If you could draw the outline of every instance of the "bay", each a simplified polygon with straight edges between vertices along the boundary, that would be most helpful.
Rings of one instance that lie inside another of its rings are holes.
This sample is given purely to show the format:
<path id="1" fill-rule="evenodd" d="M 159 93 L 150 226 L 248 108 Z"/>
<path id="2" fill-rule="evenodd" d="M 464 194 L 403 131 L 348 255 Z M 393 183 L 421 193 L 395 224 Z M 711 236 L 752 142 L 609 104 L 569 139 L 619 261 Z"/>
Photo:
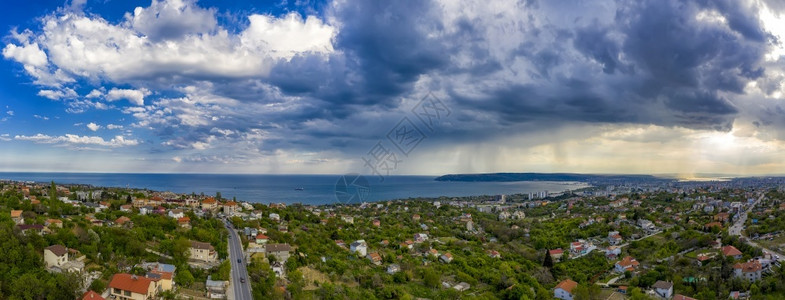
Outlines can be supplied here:
<path id="1" fill-rule="evenodd" d="M 586 183 L 530 181 L 526 182 L 444 182 L 434 181 L 435 176 L 385 176 L 382 181 L 378 176 L 362 176 L 367 183 L 359 184 L 363 196 L 348 199 L 342 194 L 336 195 L 336 183 L 345 178 L 351 180 L 355 177 L 338 175 L 257 175 L 235 174 L 143 174 L 121 173 L 46 173 L 0 172 L 0 179 L 23 181 L 47 182 L 54 181 L 59 184 L 87 184 L 99 187 L 126 187 L 180 193 L 215 195 L 217 191 L 225 198 L 258 203 L 298 203 L 315 205 L 330 204 L 340 202 L 380 201 L 421 197 L 433 198 L 444 196 L 449 197 L 530 193 L 536 193 L 544 191 L 559 192 L 587 187 Z M 356 189 L 349 189 L 349 195 L 355 195 Z M 343 186 L 338 183 L 338 191 Z"/>

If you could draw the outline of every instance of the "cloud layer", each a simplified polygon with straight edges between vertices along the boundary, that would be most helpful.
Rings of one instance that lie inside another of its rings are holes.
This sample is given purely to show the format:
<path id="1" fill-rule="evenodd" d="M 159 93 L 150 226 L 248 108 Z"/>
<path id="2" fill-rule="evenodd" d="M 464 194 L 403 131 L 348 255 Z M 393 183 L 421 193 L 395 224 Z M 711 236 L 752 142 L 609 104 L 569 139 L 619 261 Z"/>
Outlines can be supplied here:
<path id="1" fill-rule="evenodd" d="M 511 152 L 524 156 L 528 151 L 572 141 L 576 135 L 588 140 L 629 127 L 672 134 L 675 140 L 693 138 L 678 132 L 742 135 L 775 148 L 785 136 L 782 102 L 785 63 L 777 27 L 783 7 L 764 1 L 683 1 L 670 0 L 562 2 L 558 1 L 405 1 L 383 2 L 343 0 L 330 1 L 322 11 L 308 16 L 293 12 L 276 15 L 245 13 L 239 21 L 218 21 L 222 9 L 203 7 L 191 0 L 156 0 L 146 7 L 138 7 L 116 22 L 81 10 L 79 4 L 42 17 L 40 27 L 13 31 L 2 52 L 5 58 L 16 62 L 39 89 L 38 96 L 64 102 L 66 112 L 79 113 L 94 110 L 115 110 L 127 116 L 129 122 L 88 123 L 89 131 L 125 129 L 149 142 L 117 136 L 109 141 L 71 135 L 16 135 L 15 140 L 64 144 L 84 140 L 103 147 L 146 145 L 150 156 L 176 163 L 249 165 L 257 162 L 272 165 L 264 170 L 276 170 L 279 163 L 300 165 L 354 161 L 379 139 L 429 91 L 441 97 L 455 113 L 440 133 L 429 137 L 431 154 L 462 148 L 453 166 L 439 166 L 445 172 L 476 170 L 490 171 L 506 163 L 472 158 L 470 146 L 493 142 L 503 144 L 545 131 L 569 129 L 575 132 L 526 144 Z M 733 162 L 747 166 L 764 164 L 765 159 Z M 616 143 L 604 138 L 593 147 L 605 147 Z M 342 169 L 357 168 L 355 161 Z M 410 172 L 425 172 L 411 166 Z"/>

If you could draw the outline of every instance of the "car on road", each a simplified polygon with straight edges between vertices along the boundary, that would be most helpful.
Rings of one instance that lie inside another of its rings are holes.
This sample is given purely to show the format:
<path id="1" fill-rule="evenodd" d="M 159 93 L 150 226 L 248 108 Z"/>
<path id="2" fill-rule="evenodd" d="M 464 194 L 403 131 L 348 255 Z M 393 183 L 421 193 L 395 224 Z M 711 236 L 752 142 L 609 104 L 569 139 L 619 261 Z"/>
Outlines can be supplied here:
<path id="1" fill-rule="evenodd" d="M 237 262 L 240 263 L 241 263 L 241 259 L 237 259 Z"/>
<path id="2" fill-rule="evenodd" d="M 243 277 L 240 278 L 241 283 L 245 283 L 245 278 Z"/>

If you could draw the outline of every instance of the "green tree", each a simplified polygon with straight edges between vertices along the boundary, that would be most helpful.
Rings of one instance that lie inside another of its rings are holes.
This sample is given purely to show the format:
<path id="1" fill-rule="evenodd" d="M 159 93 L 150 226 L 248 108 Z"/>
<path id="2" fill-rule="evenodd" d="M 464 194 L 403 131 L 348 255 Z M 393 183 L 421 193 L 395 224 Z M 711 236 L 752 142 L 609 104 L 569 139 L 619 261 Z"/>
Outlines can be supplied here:
<path id="1" fill-rule="evenodd" d="M 545 255 L 545 257 L 543 262 L 543 266 L 549 269 L 551 269 L 552 268 L 554 264 L 553 259 L 550 254 L 550 250 L 549 252 L 546 248 Z"/>
<path id="2" fill-rule="evenodd" d="M 186 287 L 190 287 L 193 283 L 195 279 L 191 272 L 186 268 L 186 269 L 177 272 L 175 278 L 175 282 L 179 283 L 178 284 Z"/>
<path id="3" fill-rule="evenodd" d="M 55 204 L 57 200 L 57 191 L 56 186 L 54 181 L 51 181 L 50 192 L 49 190 L 50 205 L 55 205 Z"/>
<path id="4" fill-rule="evenodd" d="M 425 269 L 423 272 L 423 281 L 425 285 L 432 288 L 436 288 L 439 287 L 440 282 L 440 276 L 433 270 L 429 268 L 430 269 Z"/>

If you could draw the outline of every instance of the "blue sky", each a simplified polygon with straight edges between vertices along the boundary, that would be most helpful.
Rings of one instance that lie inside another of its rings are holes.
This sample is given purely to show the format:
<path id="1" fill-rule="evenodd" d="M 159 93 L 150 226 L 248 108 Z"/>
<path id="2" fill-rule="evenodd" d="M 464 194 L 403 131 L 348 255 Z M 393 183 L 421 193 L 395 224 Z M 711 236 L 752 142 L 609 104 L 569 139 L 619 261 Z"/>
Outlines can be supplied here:
<path id="1" fill-rule="evenodd" d="M 676 173 L 688 177 L 698 173 L 759 174 L 781 173 L 785 119 L 783 104 L 785 65 L 783 6 L 776 1 L 751 0 L 743 1 L 406 1 L 384 2 L 345 0 L 323 1 L 86 1 L 29 1 L 4 8 L 0 22 L 2 37 L 0 104 L 0 171 L 267 173 L 337 173 L 434 174 L 468 172 L 527 172 Z M 425 122 L 419 109 L 442 111 L 435 125 Z M 396 141 L 409 128 L 420 134 Z"/>

